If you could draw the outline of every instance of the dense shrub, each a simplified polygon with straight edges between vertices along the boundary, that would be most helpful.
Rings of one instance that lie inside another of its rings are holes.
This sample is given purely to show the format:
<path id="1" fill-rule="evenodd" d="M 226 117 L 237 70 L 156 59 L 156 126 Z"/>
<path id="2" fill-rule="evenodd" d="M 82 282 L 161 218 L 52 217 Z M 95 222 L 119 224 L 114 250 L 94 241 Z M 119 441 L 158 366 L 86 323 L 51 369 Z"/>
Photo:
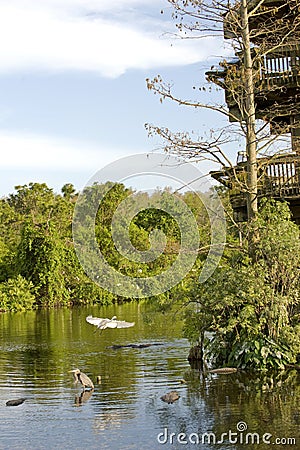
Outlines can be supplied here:
<path id="1" fill-rule="evenodd" d="M 34 293 L 34 287 L 32 282 L 28 281 L 20 275 L 15 278 L 11 278 L 4 282 L 0 284 L 0 311 L 20 311 L 25 310 L 32 309 L 36 303 L 36 299 Z"/>

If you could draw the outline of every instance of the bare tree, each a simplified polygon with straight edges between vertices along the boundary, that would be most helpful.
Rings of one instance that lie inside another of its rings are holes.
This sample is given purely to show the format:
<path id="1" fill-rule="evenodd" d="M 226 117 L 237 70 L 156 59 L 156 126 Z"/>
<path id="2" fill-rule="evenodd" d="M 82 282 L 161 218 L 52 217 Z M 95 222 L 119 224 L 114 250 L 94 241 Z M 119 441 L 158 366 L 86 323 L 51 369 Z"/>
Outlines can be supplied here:
<path id="1" fill-rule="evenodd" d="M 222 87 L 225 92 L 225 103 L 214 104 L 205 102 L 185 100 L 176 96 L 172 87 L 159 76 L 147 81 L 148 88 L 161 96 L 161 99 L 170 99 L 182 105 L 213 110 L 228 117 L 229 125 L 224 129 L 212 134 L 209 139 L 192 139 L 189 133 L 173 133 L 169 129 L 158 126 L 147 125 L 149 133 L 156 133 L 164 138 L 166 151 L 187 158 L 203 159 L 218 162 L 230 180 L 246 195 L 248 220 L 254 223 L 258 209 L 258 186 L 265 171 L 261 170 L 265 162 L 261 157 L 266 155 L 276 159 L 277 155 L 292 150 L 299 154 L 300 125 L 298 110 L 300 94 L 298 86 L 300 69 L 299 46 L 300 29 L 299 4 L 298 0 L 242 0 L 238 1 L 224 0 L 167 0 L 173 7 L 178 32 L 177 36 L 183 39 L 222 36 L 231 46 L 235 57 L 233 61 L 224 60 L 220 62 L 218 69 L 213 68 L 206 73 L 208 80 Z M 224 144 L 234 140 L 237 125 L 245 140 L 246 168 L 246 179 L 240 177 L 237 168 L 228 158 Z M 292 134 L 292 149 L 286 139 L 287 132 Z"/>

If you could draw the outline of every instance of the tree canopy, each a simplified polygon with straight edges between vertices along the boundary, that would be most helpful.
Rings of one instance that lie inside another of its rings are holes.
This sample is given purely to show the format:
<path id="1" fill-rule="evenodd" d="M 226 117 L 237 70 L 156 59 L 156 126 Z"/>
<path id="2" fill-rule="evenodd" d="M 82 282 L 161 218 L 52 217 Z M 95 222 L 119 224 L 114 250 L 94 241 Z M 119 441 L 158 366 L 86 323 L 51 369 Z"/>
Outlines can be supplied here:
<path id="1" fill-rule="evenodd" d="M 75 253 L 72 231 L 74 207 L 78 195 L 70 183 L 62 187 L 62 194 L 57 194 L 45 184 L 31 183 L 16 187 L 16 192 L 0 200 L 0 307 L 1 311 L 29 309 L 36 306 L 46 306 L 80 304 L 99 302 L 103 304 L 128 299 L 116 296 L 100 287 L 86 275 Z M 176 222 L 172 216 L 161 210 L 147 207 L 134 217 L 129 226 L 129 237 L 134 248 L 144 251 L 150 247 L 149 237 L 152 231 L 158 229 L 162 231 L 166 238 L 166 247 L 160 257 L 146 263 L 139 263 L 121 254 L 116 246 L 116 238 L 122 246 L 124 229 L 120 228 L 112 235 L 111 223 L 114 213 L 123 200 L 132 195 L 147 197 L 147 193 L 136 193 L 122 184 L 108 182 L 104 185 L 96 184 L 86 188 L 85 194 L 91 204 L 97 202 L 99 192 L 108 190 L 97 210 L 94 226 L 97 245 L 111 267 L 118 271 L 131 277 L 147 277 L 163 271 L 170 266 L 178 254 L 181 236 Z M 207 246 L 209 242 L 207 211 L 195 193 L 187 193 L 181 195 L 192 209 L 202 235 L 202 244 Z M 164 198 L 164 192 L 157 192 L 152 195 Z"/>

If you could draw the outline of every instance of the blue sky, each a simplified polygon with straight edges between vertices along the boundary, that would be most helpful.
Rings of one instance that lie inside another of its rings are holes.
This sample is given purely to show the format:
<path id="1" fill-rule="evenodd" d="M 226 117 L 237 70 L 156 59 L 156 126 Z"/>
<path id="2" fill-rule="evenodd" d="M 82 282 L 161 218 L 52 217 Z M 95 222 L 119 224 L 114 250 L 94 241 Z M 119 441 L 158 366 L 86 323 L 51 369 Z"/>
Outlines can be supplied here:
<path id="1" fill-rule="evenodd" d="M 45 182 L 57 192 L 67 182 L 73 183 L 77 189 L 81 189 L 96 171 L 119 158 L 136 153 L 150 152 L 159 148 L 161 142 L 158 138 L 150 139 L 144 127 L 145 122 L 169 127 L 174 130 L 194 130 L 201 133 L 220 124 L 218 116 L 206 111 L 192 110 L 167 102 L 160 104 L 157 97 L 147 90 L 145 79 L 160 74 L 168 81 L 172 81 L 177 92 L 190 99 L 194 99 L 196 94 L 192 87 L 203 83 L 204 73 L 224 52 L 219 41 L 214 39 L 204 40 L 188 40 L 176 39 L 169 34 L 176 32 L 175 24 L 171 17 L 172 10 L 166 0 L 41 0 L 0 0 L 0 137 L 1 159 L 0 196 L 13 192 L 14 185 L 32 182 Z M 211 167 L 206 166 L 202 169 L 206 171 Z"/>

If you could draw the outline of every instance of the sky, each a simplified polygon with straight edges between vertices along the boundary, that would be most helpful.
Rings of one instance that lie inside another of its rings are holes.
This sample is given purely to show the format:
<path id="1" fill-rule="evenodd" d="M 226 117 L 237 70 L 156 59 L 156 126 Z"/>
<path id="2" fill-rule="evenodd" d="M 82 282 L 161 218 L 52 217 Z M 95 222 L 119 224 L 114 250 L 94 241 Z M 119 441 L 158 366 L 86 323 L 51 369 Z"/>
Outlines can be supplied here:
<path id="1" fill-rule="evenodd" d="M 158 137 L 149 138 L 145 129 L 145 123 L 165 126 L 175 131 L 194 131 L 201 134 L 218 125 L 220 120 L 215 113 L 186 108 L 168 101 L 160 103 L 159 98 L 147 89 L 145 80 L 160 74 L 167 81 L 173 83 L 175 92 L 188 99 L 203 99 L 206 94 L 192 88 L 203 84 L 205 71 L 224 54 L 221 42 L 216 39 L 188 40 L 176 38 L 176 30 L 171 8 L 167 0 L 51 0 L 0 0 L 0 146 L 1 151 L 0 180 L 0 197 L 13 192 L 15 186 L 36 182 L 44 182 L 58 193 L 65 183 L 72 183 L 79 191 L 96 172 L 112 162 L 133 154 L 161 151 L 162 142 Z M 206 173 L 211 167 L 206 165 L 203 169 Z"/>

